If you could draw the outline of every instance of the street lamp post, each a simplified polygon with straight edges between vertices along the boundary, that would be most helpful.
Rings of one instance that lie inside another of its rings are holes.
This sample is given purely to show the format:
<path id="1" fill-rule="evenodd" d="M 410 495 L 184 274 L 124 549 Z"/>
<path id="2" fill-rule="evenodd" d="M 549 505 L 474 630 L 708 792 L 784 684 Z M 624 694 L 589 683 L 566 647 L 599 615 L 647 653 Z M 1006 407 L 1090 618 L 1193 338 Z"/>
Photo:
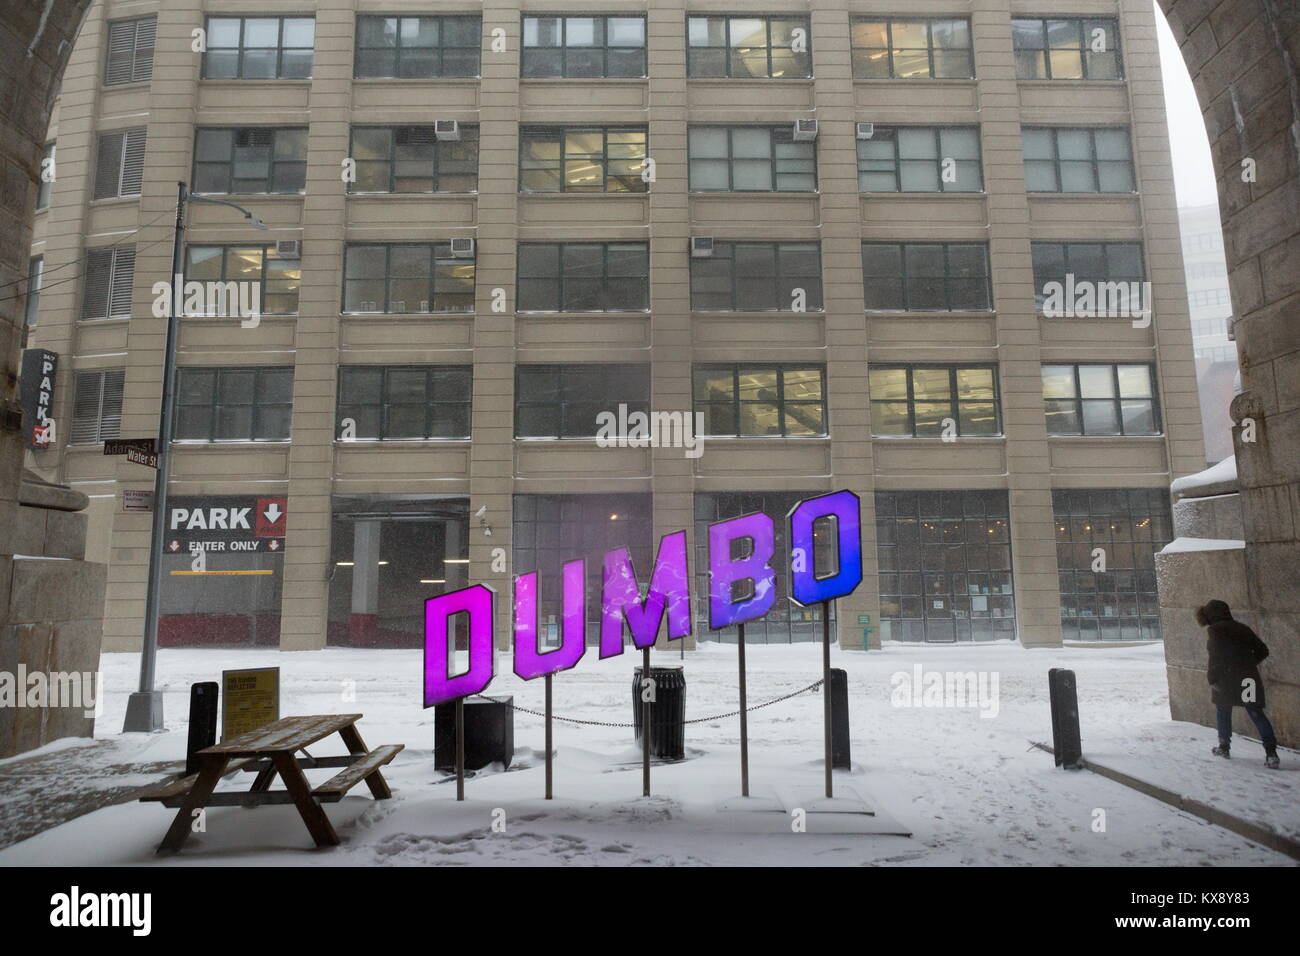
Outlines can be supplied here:
<path id="1" fill-rule="evenodd" d="M 185 213 L 187 201 L 202 202 L 233 207 L 245 215 L 254 227 L 265 230 L 267 225 L 249 211 L 233 203 L 189 194 L 186 183 L 178 183 L 171 272 L 172 293 L 165 341 L 159 430 L 156 449 L 158 461 L 154 489 L 148 577 L 139 688 L 129 696 L 123 732 L 155 732 L 163 729 L 163 696 L 155 686 L 156 657 L 162 571 L 162 543 L 165 537 L 166 499 L 170 467 L 170 443 L 173 430 L 174 393 L 176 373 L 176 347 L 183 290 L 183 269 L 185 234 Z"/>

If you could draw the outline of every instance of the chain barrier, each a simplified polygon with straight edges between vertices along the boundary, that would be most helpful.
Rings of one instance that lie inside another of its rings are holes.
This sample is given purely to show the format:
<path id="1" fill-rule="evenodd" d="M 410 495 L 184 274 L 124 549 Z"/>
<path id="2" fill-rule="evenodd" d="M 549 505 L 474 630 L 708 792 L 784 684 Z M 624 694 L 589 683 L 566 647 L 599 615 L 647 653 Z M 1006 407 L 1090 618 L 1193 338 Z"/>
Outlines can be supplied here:
<path id="1" fill-rule="evenodd" d="M 752 712 L 792 698 L 819 688 L 823 685 L 824 680 L 819 680 L 808 686 L 762 703 L 745 708 L 746 712 Z M 633 723 L 611 722 L 587 720 L 565 717 L 552 714 L 552 720 L 581 725 L 620 728 L 632 728 L 637 726 Z M 741 709 L 711 716 L 685 720 L 683 724 L 693 724 L 706 723 L 740 715 Z M 512 704 L 514 710 L 535 716 L 545 718 L 545 712 L 533 710 Z M 507 701 L 482 694 L 474 694 L 473 697 L 496 703 L 504 703 Z"/>

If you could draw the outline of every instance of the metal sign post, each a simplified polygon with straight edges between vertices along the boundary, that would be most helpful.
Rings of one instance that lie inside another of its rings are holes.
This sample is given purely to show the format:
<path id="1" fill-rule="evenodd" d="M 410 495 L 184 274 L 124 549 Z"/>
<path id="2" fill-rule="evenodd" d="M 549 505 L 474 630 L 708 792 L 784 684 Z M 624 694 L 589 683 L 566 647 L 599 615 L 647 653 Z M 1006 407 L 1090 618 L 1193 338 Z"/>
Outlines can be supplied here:
<path id="1" fill-rule="evenodd" d="M 649 687 L 653 690 L 654 686 L 650 666 L 650 650 L 648 646 L 643 649 L 642 723 L 643 765 L 643 796 L 650 797 L 650 734 L 651 704 L 650 697 L 646 695 L 645 681 L 650 681 Z"/>
<path id="2" fill-rule="evenodd" d="M 830 618 L 833 601 L 827 601 L 822 604 L 823 628 L 823 674 L 825 793 L 827 798 L 833 798 L 832 763 L 832 706 L 830 664 L 831 635 Z"/>
<path id="3" fill-rule="evenodd" d="M 456 763 L 457 791 L 457 801 L 463 801 L 465 797 L 464 779 L 465 765 L 464 709 L 464 696 L 456 698 L 455 709 Z"/>
<path id="4" fill-rule="evenodd" d="M 548 673 L 544 677 L 545 701 L 545 800 L 553 799 L 553 758 L 552 715 L 552 674 Z"/>
<path id="5" fill-rule="evenodd" d="M 739 697 L 741 772 L 741 797 L 749 797 L 749 770 L 747 720 L 747 695 L 745 645 L 745 622 L 737 624 L 738 636 Z"/>

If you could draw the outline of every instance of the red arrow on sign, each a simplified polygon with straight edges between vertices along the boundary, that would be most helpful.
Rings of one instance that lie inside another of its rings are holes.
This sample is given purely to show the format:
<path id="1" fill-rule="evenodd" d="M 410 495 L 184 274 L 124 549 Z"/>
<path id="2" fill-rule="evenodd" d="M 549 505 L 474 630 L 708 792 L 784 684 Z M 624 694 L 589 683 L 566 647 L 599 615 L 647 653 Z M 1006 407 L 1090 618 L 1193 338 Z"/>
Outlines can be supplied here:
<path id="1" fill-rule="evenodd" d="M 168 549 L 172 552 L 176 552 L 180 550 L 180 545 L 178 541 L 174 540 L 169 544 Z"/>
<path id="2" fill-rule="evenodd" d="M 266 537 L 279 538 L 285 535 L 287 497 L 274 497 L 272 498 L 258 498 L 256 509 L 256 526 L 255 533 L 257 537 Z"/>

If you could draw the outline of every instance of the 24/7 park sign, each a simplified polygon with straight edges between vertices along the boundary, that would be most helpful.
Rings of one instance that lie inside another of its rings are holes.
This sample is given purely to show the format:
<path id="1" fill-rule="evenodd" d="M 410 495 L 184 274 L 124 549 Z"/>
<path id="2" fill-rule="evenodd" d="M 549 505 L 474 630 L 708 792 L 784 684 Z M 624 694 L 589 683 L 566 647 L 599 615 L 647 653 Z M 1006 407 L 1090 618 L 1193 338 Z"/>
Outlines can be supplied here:
<path id="1" fill-rule="evenodd" d="M 287 499 L 283 497 L 227 496 L 169 496 L 166 501 L 167 513 L 167 532 L 162 545 L 165 554 L 189 554 L 196 550 L 223 553 L 282 553 L 285 544 L 286 512 Z"/>
<path id="2" fill-rule="evenodd" d="M 623 654 L 625 625 L 638 649 L 652 647 L 665 616 L 669 640 L 689 636 L 693 617 L 685 530 L 661 537 L 644 597 L 627 548 L 607 552 L 603 558 L 599 655 L 601 659 Z M 424 707 L 482 692 L 494 678 L 495 590 L 479 584 L 425 600 Z M 855 591 L 862 578 L 860 499 L 846 490 L 802 500 L 787 514 L 791 599 L 800 606 L 824 604 Z M 757 512 L 708 526 L 709 628 L 719 629 L 761 618 L 771 609 L 776 600 L 775 529 L 773 518 Z M 557 648 L 543 652 L 538 647 L 537 573 L 520 574 L 514 581 L 514 672 L 525 681 L 575 667 L 586 651 L 586 560 L 578 557 L 563 565 L 561 642 Z M 462 613 L 468 618 L 468 669 L 453 675 L 452 643 L 448 638 L 448 621 Z M 814 526 L 819 523 L 834 535 L 836 558 L 827 569 L 815 567 Z M 739 540 L 743 557 L 733 558 L 733 543 Z"/>

